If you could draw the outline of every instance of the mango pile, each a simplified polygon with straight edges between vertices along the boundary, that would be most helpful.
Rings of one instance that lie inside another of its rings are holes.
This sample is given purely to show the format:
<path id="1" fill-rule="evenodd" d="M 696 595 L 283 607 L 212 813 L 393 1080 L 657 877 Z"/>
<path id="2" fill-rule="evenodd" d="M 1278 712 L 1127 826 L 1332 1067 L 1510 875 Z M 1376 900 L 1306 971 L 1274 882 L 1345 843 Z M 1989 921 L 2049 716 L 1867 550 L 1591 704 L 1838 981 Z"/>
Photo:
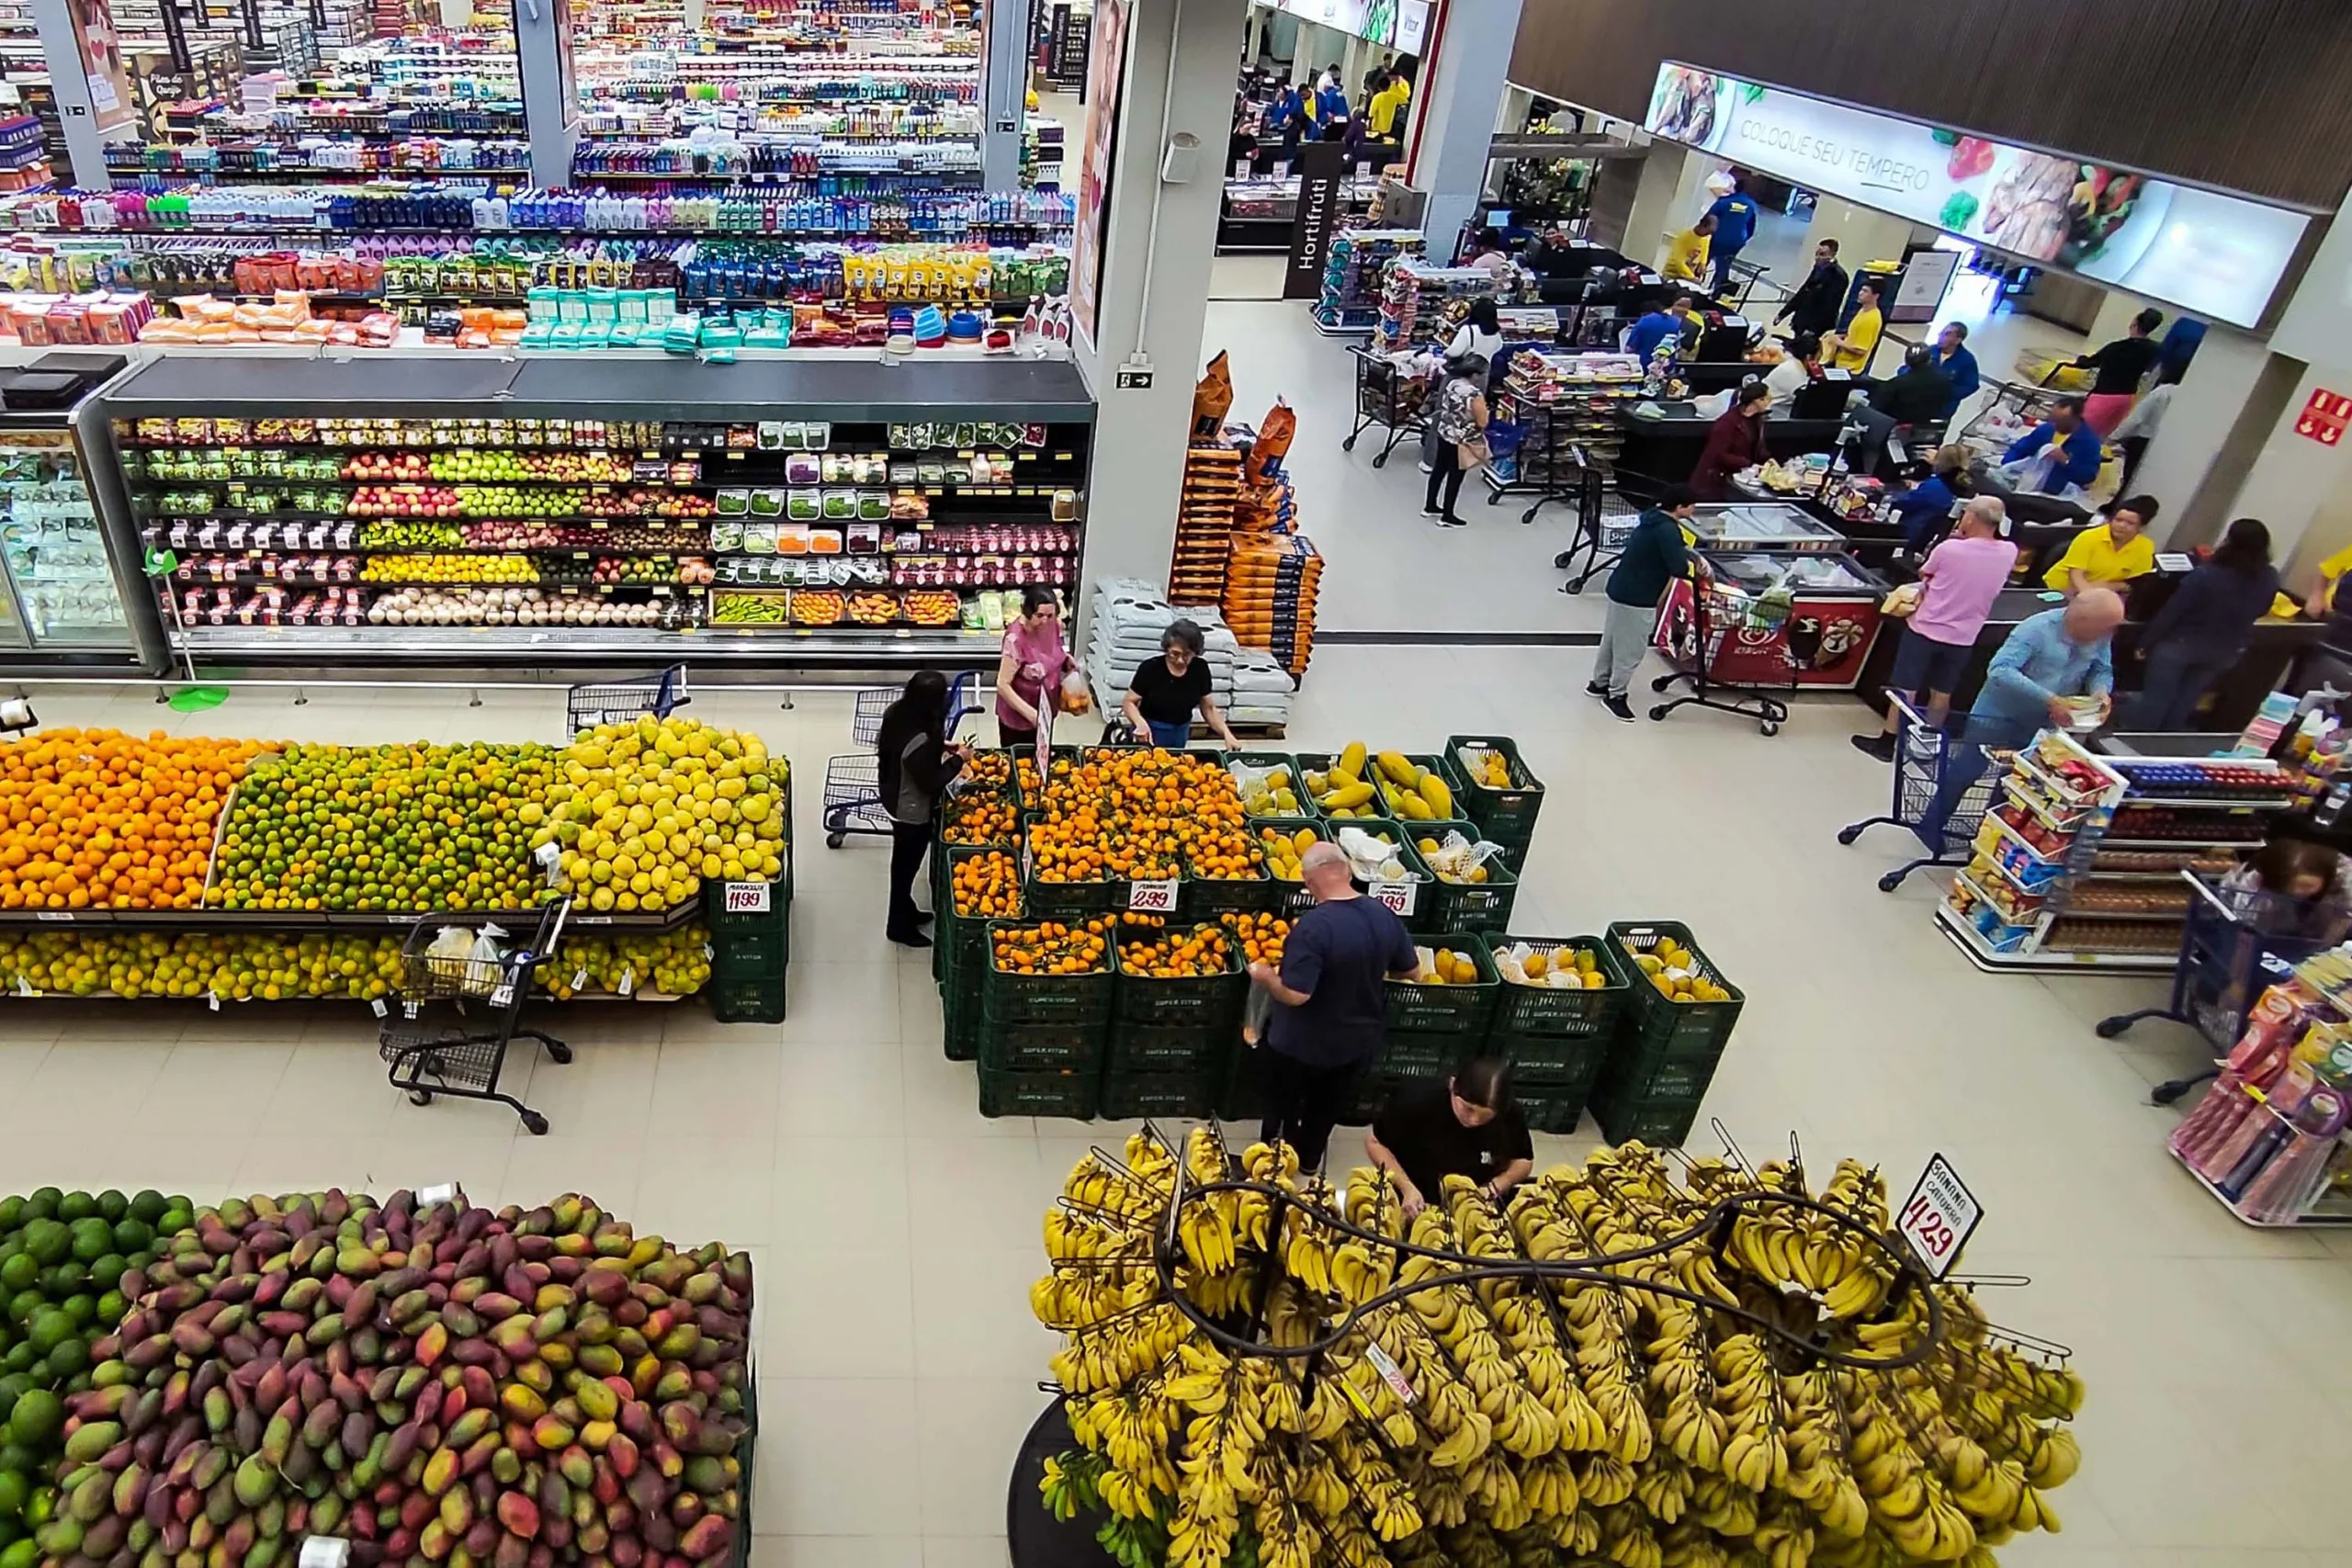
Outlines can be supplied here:
<path id="1" fill-rule="evenodd" d="M 1321 840 L 1313 828 L 1303 827 L 1290 831 L 1272 828 L 1261 829 L 1261 841 L 1268 869 L 1276 878 L 1295 882 L 1303 880 L 1302 858 L 1308 848 Z"/>
<path id="2" fill-rule="evenodd" d="M 1677 1002 L 1718 1002 L 1731 1000 L 1730 993 L 1713 980 L 1692 952 L 1670 937 L 1661 937 L 1650 952 L 1633 953 L 1634 962 L 1650 982 L 1665 998 Z"/>
<path id="3" fill-rule="evenodd" d="M 25 1506 L 43 1562 L 291 1568 L 304 1535 L 351 1539 L 357 1562 L 447 1563 L 453 1568 L 527 1568 L 534 1562 L 719 1565 L 730 1555 L 741 1510 L 752 1262 L 714 1244 L 688 1253 L 632 1231 L 576 1194 L 529 1211 L 418 1203 L 408 1190 L 384 1201 L 332 1191 L 204 1207 L 157 1258 L 120 1273 L 129 1315 L 95 1345 L 88 1388 L 67 1398 L 64 1456 Z"/>

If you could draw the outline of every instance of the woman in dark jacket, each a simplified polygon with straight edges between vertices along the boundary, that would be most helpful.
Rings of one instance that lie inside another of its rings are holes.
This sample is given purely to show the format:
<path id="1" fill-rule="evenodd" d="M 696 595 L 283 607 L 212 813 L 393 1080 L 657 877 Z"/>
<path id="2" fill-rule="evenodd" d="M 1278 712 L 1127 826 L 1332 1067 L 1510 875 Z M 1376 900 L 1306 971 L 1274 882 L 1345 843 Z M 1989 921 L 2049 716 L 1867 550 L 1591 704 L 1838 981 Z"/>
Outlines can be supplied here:
<path id="1" fill-rule="evenodd" d="M 1769 456 L 1764 435 L 1765 415 L 1772 399 L 1772 391 L 1761 379 L 1744 382 L 1735 394 L 1732 406 L 1713 423 L 1702 453 L 1689 480 L 1690 490 L 1700 501 L 1719 502 L 1726 499 L 1726 480 L 1742 469 L 1766 461 Z"/>
<path id="2" fill-rule="evenodd" d="M 967 761 L 969 749 L 946 741 L 947 684 L 942 672 L 924 669 L 910 678 L 902 696 L 885 712 L 876 740 L 880 799 L 894 826 L 887 934 L 892 942 L 919 949 L 932 945 L 919 927 L 933 917 L 917 909 L 910 892 L 930 844 L 933 817 L 942 795 Z"/>
<path id="3" fill-rule="evenodd" d="M 2279 589 L 2279 578 L 2269 558 L 2270 539 L 2265 524 L 2245 517 L 2233 522 L 2211 557 L 2182 582 L 2151 622 L 2138 649 L 2146 665 L 2142 688 L 2129 727 L 2144 732 L 2185 729 L 2206 692 L 2245 651 L 2253 624 L 2267 610 Z"/>
<path id="4" fill-rule="evenodd" d="M 1890 496 L 1886 504 L 1904 533 L 1905 547 L 1916 554 L 1923 554 L 1950 532 L 1959 504 L 1975 494 L 1968 471 L 1969 448 L 1951 443 L 1935 451 L 1929 474 L 1909 489 Z"/>

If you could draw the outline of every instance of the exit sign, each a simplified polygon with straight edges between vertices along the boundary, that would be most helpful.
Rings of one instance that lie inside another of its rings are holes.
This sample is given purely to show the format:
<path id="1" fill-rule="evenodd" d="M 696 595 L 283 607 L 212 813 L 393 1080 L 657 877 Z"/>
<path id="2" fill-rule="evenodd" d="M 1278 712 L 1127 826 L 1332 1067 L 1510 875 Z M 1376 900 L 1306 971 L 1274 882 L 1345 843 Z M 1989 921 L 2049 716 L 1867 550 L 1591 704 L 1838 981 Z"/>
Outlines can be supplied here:
<path id="1" fill-rule="evenodd" d="M 1149 389 L 1153 384 L 1154 373 L 1151 369 L 1124 368 L 1116 370 L 1116 389 Z"/>
<path id="2" fill-rule="evenodd" d="M 2329 447 L 2338 445 L 2348 428 L 2352 428 L 2352 396 L 2315 388 L 2295 424 L 2296 433 Z"/>

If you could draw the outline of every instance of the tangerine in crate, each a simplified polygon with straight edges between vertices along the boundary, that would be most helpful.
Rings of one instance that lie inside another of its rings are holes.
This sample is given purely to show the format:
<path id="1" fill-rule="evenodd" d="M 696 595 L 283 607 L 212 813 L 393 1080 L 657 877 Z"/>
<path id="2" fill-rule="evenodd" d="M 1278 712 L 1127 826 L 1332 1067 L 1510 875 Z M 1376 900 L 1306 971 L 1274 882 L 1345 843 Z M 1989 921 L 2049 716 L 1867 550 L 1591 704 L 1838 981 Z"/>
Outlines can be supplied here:
<path id="1" fill-rule="evenodd" d="M 1108 945 L 1105 935 L 1111 925 L 1106 919 L 1073 924 L 1046 920 L 1035 926 L 995 930 L 992 933 L 992 966 L 1000 972 L 1019 975 L 1074 975 L 1107 972 Z"/>
<path id="2" fill-rule="evenodd" d="M 951 844 L 1012 845 L 1016 840 L 1018 825 L 1011 799 L 993 791 L 977 790 L 950 795 L 942 816 L 942 840 Z"/>
<path id="3" fill-rule="evenodd" d="M 1123 974 L 1157 978 L 1195 978 L 1230 974 L 1234 966 L 1234 946 L 1225 931 L 1216 924 L 1202 924 L 1184 931 L 1130 933 L 1122 931 L 1118 964 Z"/>
<path id="4" fill-rule="evenodd" d="M 1022 910 L 1020 866 L 1014 857 L 1002 850 L 990 848 L 984 853 L 972 855 L 956 863 L 951 877 L 956 915 L 986 919 L 1020 919 Z"/>
<path id="5" fill-rule="evenodd" d="M 1245 964 L 1265 962 L 1279 966 L 1293 921 L 1267 911 L 1226 913 L 1220 917 L 1220 923 L 1227 929 L 1240 946 Z"/>

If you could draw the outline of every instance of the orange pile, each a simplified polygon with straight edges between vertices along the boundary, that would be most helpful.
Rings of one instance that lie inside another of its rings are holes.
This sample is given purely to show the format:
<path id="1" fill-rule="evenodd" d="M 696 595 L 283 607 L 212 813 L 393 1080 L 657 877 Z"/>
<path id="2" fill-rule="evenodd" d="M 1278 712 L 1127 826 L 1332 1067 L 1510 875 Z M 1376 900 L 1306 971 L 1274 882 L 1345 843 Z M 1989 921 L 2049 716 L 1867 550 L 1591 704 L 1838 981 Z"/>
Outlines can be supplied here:
<path id="1" fill-rule="evenodd" d="M 1010 753 L 1002 750 L 978 750 L 970 755 L 959 777 L 968 784 L 982 785 L 1001 789 L 1011 782 L 1012 762 Z"/>
<path id="2" fill-rule="evenodd" d="M 1022 913 L 1020 868 L 1014 857 L 1001 850 L 990 849 L 987 852 L 967 857 L 956 863 L 952 873 L 955 911 L 958 916 L 986 919 L 1019 919 Z"/>
<path id="3" fill-rule="evenodd" d="M 1048 920 L 1033 927 L 993 932 L 992 963 L 997 971 L 1020 975 L 1076 975 L 1105 972 L 1107 946 L 1103 934 L 1112 922 L 1106 917 L 1075 926 Z"/>
<path id="4" fill-rule="evenodd" d="M 64 728 L 0 744 L 0 908 L 193 908 L 199 904 L 219 816 L 235 782 L 266 746 L 259 742 L 201 739 L 174 739 L 158 730 L 143 740 L 115 730 Z"/>
<path id="5" fill-rule="evenodd" d="M 1053 761 L 1043 795 L 1045 817 L 1029 834 L 1035 874 L 1042 881 L 1159 880 L 1176 877 L 1188 861 L 1197 876 L 1227 879 L 1256 877 L 1262 870 L 1262 857 L 1246 829 L 1243 808 L 1229 773 L 1210 758 L 1158 750 L 1098 749 Z"/>
<path id="6" fill-rule="evenodd" d="M 942 829 L 942 840 L 953 844 L 1012 845 L 1016 840 L 1017 819 L 1010 799 L 990 790 L 973 790 L 950 795 L 944 804 Z"/>
<path id="7" fill-rule="evenodd" d="M 1204 977 L 1229 974 L 1233 968 L 1233 948 L 1226 933 L 1216 924 L 1204 923 L 1187 931 L 1121 939 L 1119 961 L 1123 974 L 1159 978 Z"/>
<path id="8" fill-rule="evenodd" d="M 1229 912 L 1219 916 L 1220 922 L 1229 930 L 1241 945 L 1245 964 L 1262 962 L 1280 965 L 1292 923 L 1290 919 L 1267 912 Z"/>

